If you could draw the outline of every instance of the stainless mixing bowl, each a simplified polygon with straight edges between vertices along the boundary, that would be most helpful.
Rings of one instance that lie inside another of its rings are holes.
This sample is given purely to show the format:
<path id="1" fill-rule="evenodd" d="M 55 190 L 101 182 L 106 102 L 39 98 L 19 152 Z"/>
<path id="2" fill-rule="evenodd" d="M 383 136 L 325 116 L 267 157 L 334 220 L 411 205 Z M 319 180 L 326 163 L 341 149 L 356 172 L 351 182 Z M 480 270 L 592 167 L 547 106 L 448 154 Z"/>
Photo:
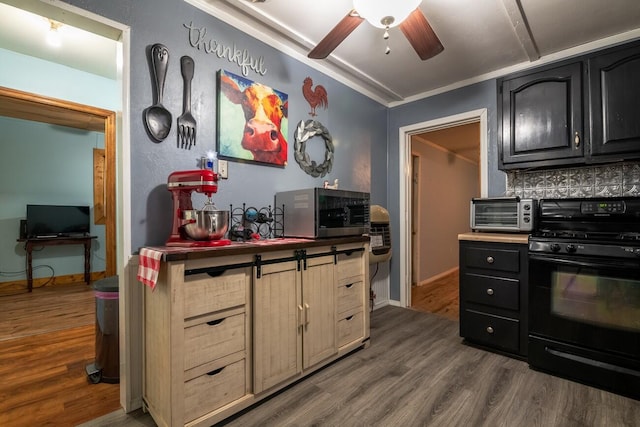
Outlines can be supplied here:
<path id="1" fill-rule="evenodd" d="M 190 221 L 183 226 L 184 231 L 189 238 L 200 241 L 205 240 L 218 240 L 224 237 L 228 229 L 229 223 L 229 211 L 219 210 L 211 210 L 204 209 L 202 210 L 190 210 L 182 212 L 184 221 Z"/>

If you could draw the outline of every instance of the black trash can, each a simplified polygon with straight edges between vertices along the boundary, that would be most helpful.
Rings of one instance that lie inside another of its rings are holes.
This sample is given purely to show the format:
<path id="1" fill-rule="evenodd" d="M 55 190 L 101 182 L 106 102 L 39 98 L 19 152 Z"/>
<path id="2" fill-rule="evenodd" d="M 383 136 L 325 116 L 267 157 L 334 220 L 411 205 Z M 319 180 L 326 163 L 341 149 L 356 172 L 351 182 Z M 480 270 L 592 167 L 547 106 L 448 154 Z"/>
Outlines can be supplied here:
<path id="1" fill-rule="evenodd" d="M 93 383 L 103 382 L 108 383 L 119 383 L 119 294 L 118 275 L 95 281 L 93 285 L 95 299 L 96 319 L 95 328 L 95 351 L 96 357 L 95 362 L 86 366 L 86 370 L 89 380 Z"/>

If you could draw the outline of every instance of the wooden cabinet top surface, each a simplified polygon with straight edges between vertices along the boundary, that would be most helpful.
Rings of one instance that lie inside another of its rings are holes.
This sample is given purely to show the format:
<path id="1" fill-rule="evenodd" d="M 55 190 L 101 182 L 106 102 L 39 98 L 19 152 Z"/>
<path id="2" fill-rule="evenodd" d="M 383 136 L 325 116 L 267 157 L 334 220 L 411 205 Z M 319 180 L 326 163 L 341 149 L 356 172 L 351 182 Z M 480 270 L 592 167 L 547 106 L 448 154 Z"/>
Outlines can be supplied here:
<path id="1" fill-rule="evenodd" d="M 249 242 L 233 242 L 229 245 L 213 247 L 172 247 L 162 246 L 146 248 L 162 252 L 162 261 L 175 261 L 215 257 L 255 254 L 275 251 L 300 249 L 325 246 L 332 246 L 353 243 L 360 243 L 369 242 L 369 236 L 351 236 L 349 237 L 318 239 L 286 238 L 276 239 L 260 240 Z"/>
<path id="2" fill-rule="evenodd" d="M 497 233 L 475 232 L 466 232 L 458 235 L 458 240 L 489 242 L 507 243 L 528 244 L 528 234 L 516 233 Z"/>

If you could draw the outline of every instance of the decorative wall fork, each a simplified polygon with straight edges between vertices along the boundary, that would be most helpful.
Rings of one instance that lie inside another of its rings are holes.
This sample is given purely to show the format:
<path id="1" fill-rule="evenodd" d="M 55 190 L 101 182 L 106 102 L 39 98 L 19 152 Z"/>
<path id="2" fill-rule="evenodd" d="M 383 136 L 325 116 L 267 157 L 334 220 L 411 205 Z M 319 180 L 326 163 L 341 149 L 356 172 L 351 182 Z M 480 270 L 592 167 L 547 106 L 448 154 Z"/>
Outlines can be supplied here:
<path id="1" fill-rule="evenodd" d="M 180 61 L 181 65 L 181 73 L 184 81 L 183 98 L 183 113 L 177 120 L 178 148 L 189 149 L 196 143 L 196 121 L 191 112 L 191 83 L 194 73 L 194 60 L 188 56 L 182 56 Z"/>

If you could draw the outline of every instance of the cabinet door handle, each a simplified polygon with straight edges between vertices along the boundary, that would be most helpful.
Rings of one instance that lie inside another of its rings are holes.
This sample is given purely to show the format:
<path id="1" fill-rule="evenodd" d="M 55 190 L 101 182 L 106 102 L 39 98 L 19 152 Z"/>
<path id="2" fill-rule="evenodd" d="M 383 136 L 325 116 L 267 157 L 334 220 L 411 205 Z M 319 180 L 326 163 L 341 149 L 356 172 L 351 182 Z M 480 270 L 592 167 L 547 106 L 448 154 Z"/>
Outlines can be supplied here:
<path id="1" fill-rule="evenodd" d="M 302 305 L 298 305 L 298 325 L 299 327 L 303 327 L 304 325 L 302 319 L 303 313 L 303 309 Z"/>
<path id="2" fill-rule="evenodd" d="M 492 295 L 494 294 L 494 290 L 492 288 L 488 288 L 486 291 L 486 292 L 488 295 Z"/>
<path id="3" fill-rule="evenodd" d="M 486 329 L 486 330 L 489 334 L 493 334 L 494 333 L 494 329 L 490 326 L 489 325 Z"/>
<path id="4" fill-rule="evenodd" d="M 495 260 L 494 259 L 492 256 L 488 256 L 486 259 L 487 263 L 492 264 L 493 264 Z"/>
<path id="5" fill-rule="evenodd" d="M 580 137 L 578 132 L 576 130 L 574 137 L 574 142 L 575 148 L 578 148 L 580 145 Z"/>
<path id="6" fill-rule="evenodd" d="M 305 326 L 308 326 L 309 322 L 310 311 L 310 307 L 308 303 L 305 303 Z"/>
<path id="7" fill-rule="evenodd" d="M 221 318 L 223 319 L 219 319 L 206 322 L 208 324 L 206 325 L 214 326 L 219 324 L 223 322 L 226 318 Z"/>

